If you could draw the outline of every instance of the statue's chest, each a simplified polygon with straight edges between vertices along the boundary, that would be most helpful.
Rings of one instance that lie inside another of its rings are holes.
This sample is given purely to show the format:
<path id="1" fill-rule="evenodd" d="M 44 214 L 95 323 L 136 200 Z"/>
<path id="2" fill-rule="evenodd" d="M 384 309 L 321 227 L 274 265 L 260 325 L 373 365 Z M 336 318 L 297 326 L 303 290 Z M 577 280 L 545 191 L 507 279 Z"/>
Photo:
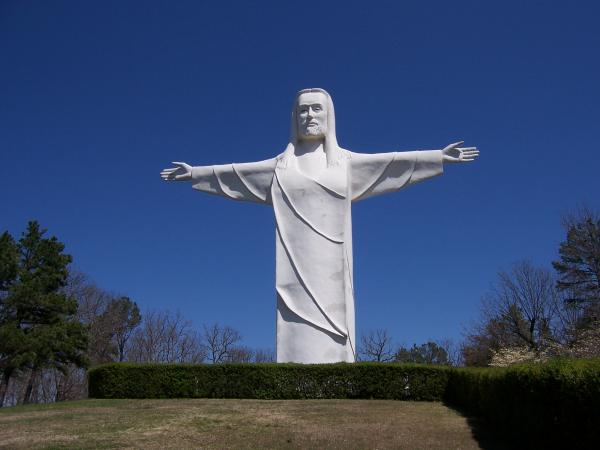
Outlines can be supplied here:
<path id="1" fill-rule="evenodd" d="M 330 194 L 340 198 L 347 198 L 348 182 L 347 169 L 345 161 L 339 165 L 334 167 L 324 168 L 320 165 L 314 164 L 306 164 L 300 165 L 297 161 L 286 169 L 277 171 L 277 175 L 286 185 L 288 191 L 293 191 L 302 196 L 310 195 L 316 202 L 322 195 L 322 191 L 325 190 Z"/>
<path id="2" fill-rule="evenodd" d="M 326 236 L 337 236 L 333 239 L 342 239 L 345 221 L 350 206 L 347 193 L 348 185 L 345 167 L 328 168 L 320 173 L 316 179 L 305 175 L 292 165 L 284 169 L 276 169 L 273 195 L 281 198 L 280 206 L 288 212 L 285 216 L 285 220 L 299 220 L 307 223 L 317 230 L 321 230 Z"/>

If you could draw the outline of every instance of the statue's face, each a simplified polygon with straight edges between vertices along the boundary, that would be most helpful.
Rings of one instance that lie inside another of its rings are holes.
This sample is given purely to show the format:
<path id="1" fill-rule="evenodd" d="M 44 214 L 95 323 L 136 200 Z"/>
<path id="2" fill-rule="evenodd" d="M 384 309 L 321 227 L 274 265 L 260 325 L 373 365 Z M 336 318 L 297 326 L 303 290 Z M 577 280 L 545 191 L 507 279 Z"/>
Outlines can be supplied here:
<path id="1" fill-rule="evenodd" d="M 325 137 L 327 130 L 327 98 L 322 92 L 308 92 L 300 95 L 298 99 L 297 110 L 297 123 L 299 138 L 304 139 L 321 139 Z"/>

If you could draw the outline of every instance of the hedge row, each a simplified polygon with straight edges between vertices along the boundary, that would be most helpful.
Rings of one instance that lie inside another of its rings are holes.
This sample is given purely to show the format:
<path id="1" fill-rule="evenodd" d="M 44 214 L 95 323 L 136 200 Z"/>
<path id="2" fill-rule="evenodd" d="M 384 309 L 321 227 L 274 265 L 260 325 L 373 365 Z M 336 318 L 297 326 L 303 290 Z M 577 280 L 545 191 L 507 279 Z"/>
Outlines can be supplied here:
<path id="1" fill-rule="evenodd" d="M 600 448 L 600 360 L 557 360 L 544 364 L 528 364 L 502 369 L 455 369 L 450 372 L 445 398 L 448 403 L 462 409 L 470 415 L 481 417 L 500 435 L 513 442 L 518 442 L 520 448 Z"/>
<path id="2" fill-rule="evenodd" d="M 89 371 L 89 396 L 96 398 L 243 398 L 266 399 L 307 399 L 330 398 L 357 399 L 442 400 L 445 392 L 450 372 L 448 368 L 431 366 L 368 363 L 313 365 L 285 364 L 235 364 L 213 365 L 137 364 L 122 363 L 99 366 Z"/>
<path id="3" fill-rule="evenodd" d="M 488 425 L 519 448 L 596 448 L 600 439 L 600 360 L 559 360 L 544 364 L 527 364 L 504 369 L 456 369 L 448 367 L 371 363 L 316 365 L 277 364 L 188 365 L 110 363 L 89 371 L 89 395 L 96 398 L 222 398 L 301 399 L 335 398 L 354 399 L 443 400 L 471 415 L 483 418 Z"/>

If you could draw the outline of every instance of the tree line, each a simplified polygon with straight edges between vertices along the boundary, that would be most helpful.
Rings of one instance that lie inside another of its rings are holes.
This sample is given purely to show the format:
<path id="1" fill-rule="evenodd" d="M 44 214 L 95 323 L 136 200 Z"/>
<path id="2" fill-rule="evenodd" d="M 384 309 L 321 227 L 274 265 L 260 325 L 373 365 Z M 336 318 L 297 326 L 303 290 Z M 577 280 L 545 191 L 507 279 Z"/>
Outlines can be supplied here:
<path id="1" fill-rule="evenodd" d="M 395 344 L 391 333 L 386 329 L 377 329 L 365 333 L 361 336 L 358 348 L 358 361 L 387 362 L 440 365 L 452 365 L 457 366 L 462 364 L 460 345 L 451 339 L 444 339 L 436 341 L 431 340 L 419 345 L 415 343 L 411 347 Z"/>
<path id="2" fill-rule="evenodd" d="M 203 325 L 199 330 L 178 312 L 151 310 L 142 313 L 136 302 L 129 297 L 108 292 L 97 285 L 84 274 L 71 268 L 72 260 L 56 237 L 45 237 L 46 232 L 33 220 L 18 241 L 7 232 L 0 235 L 0 406 L 23 403 L 56 401 L 86 397 L 86 368 L 108 362 L 202 363 L 273 362 L 275 355 L 273 349 L 253 349 L 243 344 L 242 336 L 236 329 L 216 323 Z M 362 334 L 358 349 L 358 360 L 368 361 L 477 366 L 500 366 L 555 357 L 600 357 L 600 215 L 588 209 L 581 209 L 564 218 L 565 240 L 559 244 L 558 259 L 552 262 L 553 269 L 537 266 L 526 260 L 518 261 L 507 270 L 500 271 L 490 290 L 482 297 L 480 317 L 465 330 L 463 342 L 444 340 L 406 347 L 395 345 L 388 330 L 376 330 Z"/>
<path id="3" fill-rule="evenodd" d="M 84 274 L 71 268 L 72 257 L 64 252 L 64 245 L 55 237 L 46 237 L 46 230 L 33 220 L 18 241 L 7 232 L 0 235 L 0 406 L 24 403 L 47 402 L 81 398 L 87 396 L 86 369 L 95 365 L 111 362 L 198 363 L 271 362 L 276 358 L 272 349 L 253 349 L 244 345 L 241 334 L 233 328 L 216 323 L 203 325 L 199 331 L 178 312 L 151 310 L 142 313 L 136 302 L 126 296 L 114 294 L 99 287 Z"/>
<path id="4" fill-rule="evenodd" d="M 467 330 L 462 348 L 464 364 L 475 366 L 503 366 L 525 361 L 542 360 L 554 357 L 568 357 L 583 358 L 600 356 L 600 215 L 588 208 L 581 208 L 563 217 L 563 225 L 566 236 L 559 246 L 557 259 L 551 262 L 552 270 L 543 266 L 537 266 L 526 260 L 517 261 L 507 270 L 500 271 L 490 290 L 482 299 L 480 318 Z"/>
<path id="5" fill-rule="evenodd" d="M 489 291 L 482 298 L 479 318 L 466 328 L 463 341 L 458 343 L 447 340 L 416 345 L 410 348 L 394 345 L 391 335 L 387 330 L 376 330 L 363 335 L 360 342 L 360 355 L 363 360 L 389 362 L 403 362 L 475 366 L 504 366 L 527 361 L 543 361 L 553 357 L 569 357 L 573 358 L 600 357 L 600 214 L 584 207 L 563 217 L 564 239 L 559 246 L 557 259 L 551 262 L 552 270 L 548 267 L 537 266 L 527 260 L 516 261 L 508 270 L 500 270 Z"/>

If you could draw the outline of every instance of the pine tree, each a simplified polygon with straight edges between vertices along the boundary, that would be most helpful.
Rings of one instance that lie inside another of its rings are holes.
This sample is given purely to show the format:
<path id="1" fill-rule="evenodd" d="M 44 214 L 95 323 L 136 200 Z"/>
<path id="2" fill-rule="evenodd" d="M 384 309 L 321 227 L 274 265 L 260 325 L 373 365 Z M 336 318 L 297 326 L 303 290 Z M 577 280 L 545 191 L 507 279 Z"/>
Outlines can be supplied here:
<path id="1" fill-rule="evenodd" d="M 76 301 L 61 293 L 61 289 L 66 283 L 71 256 L 63 253 L 64 247 L 55 237 L 44 238 L 45 230 L 41 229 L 37 222 L 32 221 L 19 241 L 15 242 L 8 233 L 4 233 L 0 239 L 0 370 L 2 374 L 0 393 L 0 405 L 2 405 L 10 378 L 19 371 L 30 370 L 30 376 L 25 395 L 25 402 L 31 401 L 35 379 L 42 369 L 54 368 L 64 372 L 70 363 L 84 368 L 87 363 L 85 356 L 87 344 L 87 331 L 84 325 L 75 320 L 77 305 Z"/>
<path id="2" fill-rule="evenodd" d="M 600 330 L 600 216 L 588 208 L 582 208 L 564 219 L 564 223 L 567 233 L 566 240 L 559 245 L 560 260 L 552 262 L 560 276 L 556 287 L 565 294 L 566 301 L 565 306 L 571 310 L 571 315 L 576 318 L 571 324 L 567 331 L 574 343 L 586 335 L 586 330 Z"/>
<path id="3" fill-rule="evenodd" d="M 567 237 L 565 241 L 561 243 L 559 248 L 560 260 L 553 262 L 553 266 L 559 273 L 560 278 L 556 286 L 561 290 L 569 292 L 571 302 L 582 304 L 600 304 L 600 217 L 588 210 L 583 210 L 573 216 L 566 219 Z"/>
<path id="4" fill-rule="evenodd" d="M 11 235 L 5 231 L 0 238 L 0 370 L 1 374 L 0 383 L 0 408 L 3 404 L 9 382 L 12 375 L 17 368 L 28 361 L 31 355 L 24 352 L 25 351 L 18 352 L 19 346 L 24 344 L 23 334 L 10 319 L 9 311 L 5 304 L 9 289 L 16 282 L 18 270 L 19 252 L 18 247 Z M 20 354 L 20 360 L 16 357 Z"/>
<path id="5" fill-rule="evenodd" d="M 450 363 L 446 350 L 434 342 L 430 341 L 419 346 L 413 343 L 413 347 L 409 349 L 401 346 L 397 351 L 395 355 L 394 361 L 404 363 L 412 363 L 438 365 L 449 365 Z"/>

